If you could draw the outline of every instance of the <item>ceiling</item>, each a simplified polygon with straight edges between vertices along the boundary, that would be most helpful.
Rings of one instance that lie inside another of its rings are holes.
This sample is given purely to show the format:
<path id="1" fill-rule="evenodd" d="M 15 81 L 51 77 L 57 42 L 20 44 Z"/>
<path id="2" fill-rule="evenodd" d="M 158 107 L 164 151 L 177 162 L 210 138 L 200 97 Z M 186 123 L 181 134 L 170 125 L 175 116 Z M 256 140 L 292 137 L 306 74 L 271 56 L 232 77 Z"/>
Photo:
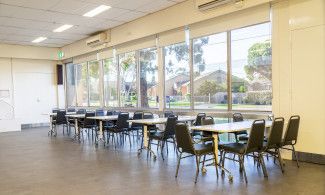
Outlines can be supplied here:
<path id="1" fill-rule="evenodd" d="M 0 43 L 16 44 L 23 45 L 37 45 L 51 47 L 61 47 L 87 37 L 95 32 L 102 31 L 117 26 L 135 19 L 168 7 L 185 0 L 0 0 Z M 102 4 L 111 6 L 112 8 L 92 18 L 88 18 L 81 15 Z M 75 26 L 61 33 L 54 33 L 53 30 L 64 24 L 71 24 Z M 41 36 L 49 38 L 41 43 L 32 43 L 31 41 Z"/>

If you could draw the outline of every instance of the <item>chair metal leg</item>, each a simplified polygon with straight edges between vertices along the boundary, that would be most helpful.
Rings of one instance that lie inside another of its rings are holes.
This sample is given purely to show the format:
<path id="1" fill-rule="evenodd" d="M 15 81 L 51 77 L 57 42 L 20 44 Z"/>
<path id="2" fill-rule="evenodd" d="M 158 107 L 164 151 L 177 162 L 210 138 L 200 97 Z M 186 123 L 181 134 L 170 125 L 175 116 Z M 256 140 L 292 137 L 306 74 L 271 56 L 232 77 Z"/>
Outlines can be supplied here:
<path id="1" fill-rule="evenodd" d="M 295 157 L 297 165 L 298 169 L 299 167 L 299 163 L 295 149 L 294 145 L 292 145 L 293 153 Z"/>
<path id="2" fill-rule="evenodd" d="M 244 174 L 244 178 L 247 185 L 248 182 L 245 169 L 244 162 L 244 156 L 240 155 L 239 154 L 240 165 L 241 163 L 243 174 Z"/>
<path id="3" fill-rule="evenodd" d="M 277 149 L 278 158 L 282 173 L 284 173 L 284 171 L 282 159 L 280 149 Z"/>
<path id="4" fill-rule="evenodd" d="M 180 164 L 181 156 L 182 156 L 182 152 L 180 152 L 180 155 L 178 157 L 178 161 L 176 171 L 175 178 L 177 178 Z"/>
<path id="5" fill-rule="evenodd" d="M 161 155 L 163 160 L 164 160 L 164 156 L 163 151 L 165 143 L 165 141 L 161 141 Z M 167 145 L 167 147 L 168 147 L 168 146 Z M 167 148 L 167 150 L 168 150 L 168 149 Z"/>
<path id="6" fill-rule="evenodd" d="M 201 156 L 196 156 L 196 166 L 197 164 L 196 169 L 195 183 L 197 183 L 197 181 L 199 170 L 199 165 Z"/>
<path id="7" fill-rule="evenodd" d="M 217 179 L 219 175 L 218 172 L 218 165 L 217 160 L 218 156 L 213 153 L 214 157 L 214 162 L 215 164 Z M 204 163 L 204 162 L 203 161 L 203 163 Z"/>
<path id="8" fill-rule="evenodd" d="M 264 159 L 262 153 L 257 154 L 259 155 L 259 157 L 262 167 L 264 177 L 268 177 L 268 175 L 265 164 Z"/>

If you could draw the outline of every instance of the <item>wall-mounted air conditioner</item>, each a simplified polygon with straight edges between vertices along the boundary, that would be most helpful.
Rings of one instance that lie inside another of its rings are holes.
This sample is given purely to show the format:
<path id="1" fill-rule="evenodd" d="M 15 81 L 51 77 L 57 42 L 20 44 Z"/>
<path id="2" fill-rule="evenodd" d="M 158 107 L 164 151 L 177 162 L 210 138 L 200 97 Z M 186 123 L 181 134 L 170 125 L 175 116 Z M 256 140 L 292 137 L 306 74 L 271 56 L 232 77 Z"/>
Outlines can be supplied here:
<path id="1" fill-rule="evenodd" d="M 236 3 L 244 1 L 242 0 L 196 0 L 196 5 L 197 9 L 201 10 L 199 11 L 204 11 L 209 9 L 216 8 L 216 7 L 231 3 Z"/>
<path id="2" fill-rule="evenodd" d="M 91 37 L 86 40 L 86 45 L 90 47 L 96 47 L 101 45 L 110 41 L 110 32 L 108 31 L 104 32 L 103 32 L 99 34 L 95 35 Z"/>

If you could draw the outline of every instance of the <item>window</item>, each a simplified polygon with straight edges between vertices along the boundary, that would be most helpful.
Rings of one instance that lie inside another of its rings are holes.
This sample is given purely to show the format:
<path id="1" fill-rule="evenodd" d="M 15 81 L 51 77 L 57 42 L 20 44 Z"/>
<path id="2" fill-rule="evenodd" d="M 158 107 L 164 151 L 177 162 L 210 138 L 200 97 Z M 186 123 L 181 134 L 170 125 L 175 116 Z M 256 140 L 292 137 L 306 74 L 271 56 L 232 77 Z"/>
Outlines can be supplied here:
<path id="1" fill-rule="evenodd" d="M 88 73 L 87 63 L 83 63 L 76 65 L 76 80 L 77 86 L 76 90 L 77 94 L 77 106 L 88 106 L 88 81 L 87 77 Z"/>
<path id="2" fill-rule="evenodd" d="M 112 107 L 118 107 L 117 81 L 118 73 L 118 68 L 116 63 L 114 63 L 113 58 L 111 58 L 103 60 L 104 78 L 104 96 L 105 106 Z"/>
<path id="3" fill-rule="evenodd" d="M 190 108 L 190 74 L 189 59 L 188 46 L 184 43 L 179 43 L 181 44 L 176 44 L 164 47 L 164 56 L 165 78 L 165 96 L 166 108 L 171 108 L 186 109 Z"/>
<path id="4" fill-rule="evenodd" d="M 239 29 L 231 31 L 231 49 L 232 81 L 232 104 L 233 110 L 256 110 L 271 111 L 272 92 L 271 67 L 272 62 L 271 59 L 271 23 L 265 23 L 263 24 L 257 25 Z"/>
<path id="5" fill-rule="evenodd" d="M 136 61 L 135 52 L 128 52 L 130 53 L 120 54 L 119 56 L 120 76 L 120 95 L 121 107 L 137 107 L 137 87 L 136 89 L 137 83 L 136 85 L 137 74 Z"/>
<path id="6" fill-rule="evenodd" d="M 158 108 L 158 75 L 157 54 L 157 49 L 148 48 L 150 49 L 146 49 L 140 50 L 139 54 L 140 74 L 140 89 L 141 107 L 146 108 Z"/>
<path id="7" fill-rule="evenodd" d="M 224 33 L 214 34 L 214 35 L 198 38 L 193 40 L 193 79 L 194 95 L 193 93 L 194 107 L 196 109 L 227 109 L 227 99 L 228 101 L 227 94 L 227 34 L 225 31 Z"/>
<path id="8" fill-rule="evenodd" d="M 99 67 L 100 62 L 98 61 L 90 61 L 88 67 L 89 88 L 89 105 L 92 106 L 100 106 L 100 83 L 99 76 L 100 78 L 99 71 Z"/>
<path id="9" fill-rule="evenodd" d="M 70 63 L 68 64 L 66 64 L 66 98 L 66 102 L 68 107 L 72 106 L 76 106 L 76 88 L 75 81 L 76 69 L 74 64 Z"/>

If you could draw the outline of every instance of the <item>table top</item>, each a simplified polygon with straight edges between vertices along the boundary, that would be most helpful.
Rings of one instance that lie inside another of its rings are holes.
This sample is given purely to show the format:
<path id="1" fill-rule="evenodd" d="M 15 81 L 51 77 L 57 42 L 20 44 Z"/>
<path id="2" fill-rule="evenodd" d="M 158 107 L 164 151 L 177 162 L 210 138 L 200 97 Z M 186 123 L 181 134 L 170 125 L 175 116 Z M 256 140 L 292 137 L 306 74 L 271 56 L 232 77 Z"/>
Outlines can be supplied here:
<path id="1" fill-rule="evenodd" d="M 66 115 L 66 117 L 73 118 L 84 118 L 85 116 L 85 114 L 68 114 L 70 115 Z"/>
<path id="2" fill-rule="evenodd" d="M 56 116 L 58 114 L 56 113 L 42 113 L 42 115 L 52 116 Z M 76 114 L 76 112 L 66 112 L 66 115 L 72 115 Z"/>
<path id="3" fill-rule="evenodd" d="M 167 118 L 155 118 L 151 119 L 142 119 L 132 120 L 128 120 L 128 122 L 133 122 L 133 123 L 149 125 L 158 124 L 163 124 L 167 122 Z M 183 122 L 192 121 L 196 120 L 196 116 L 179 116 L 178 119 L 178 121 Z"/>
<path id="4" fill-rule="evenodd" d="M 97 116 L 87 117 L 88 119 L 92 119 L 105 121 L 116 120 L 118 119 L 118 115 L 110 115 L 108 116 Z"/>
<path id="5" fill-rule="evenodd" d="M 210 125 L 198 126 L 193 126 L 189 127 L 191 130 L 206 131 L 220 133 L 224 133 L 235 132 L 240 131 L 247 130 L 251 129 L 252 125 L 252 124 L 254 120 L 250 120 L 246 121 L 238 122 L 226 123 Z M 266 121 L 265 126 L 267 127 L 271 127 L 272 125 L 272 121 Z"/>

